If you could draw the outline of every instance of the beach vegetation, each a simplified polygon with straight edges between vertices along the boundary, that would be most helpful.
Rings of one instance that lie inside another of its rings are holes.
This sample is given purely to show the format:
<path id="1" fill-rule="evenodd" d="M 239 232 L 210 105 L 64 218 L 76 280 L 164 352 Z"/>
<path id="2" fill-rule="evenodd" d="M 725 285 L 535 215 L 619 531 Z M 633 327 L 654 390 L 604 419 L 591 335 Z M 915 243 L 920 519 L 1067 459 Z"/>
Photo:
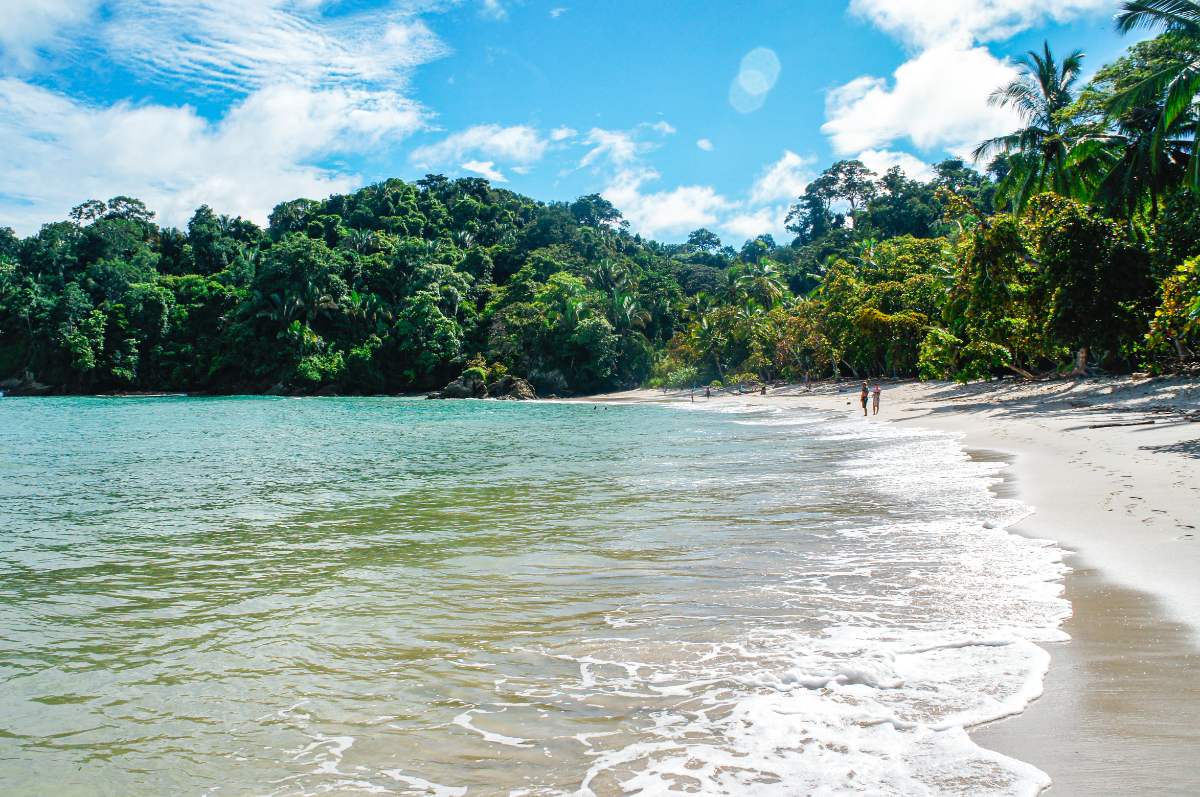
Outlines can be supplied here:
<path id="1" fill-rule="evenodd" d="M 0 380 L 8 391 L 37 384 L 59 392 L 154 390 L 210 392 L 385 393 L 433 390 L 457 379 L 486 387 L 519 377 L 545 396 L 647 385 L 670 387 L 751 385 L 783 379 L 886 376 L 968 379 L 1171 368 L 1200 351 L 1200 4 L 1187 0 L 1124 2 L 1117 26 L 1154 32 L 1084 82 L 1084 53 L 1059 54 L 1048 43 L 1024 57 L 1017 78 L 994 91 L 992 102 L 1018 111 L 1020 129 L 978 144 L 975 163 L 949 158 L 919 180 L 894 167 L 879 175 L 858 160 L 837 161 L 815 177 L 793 202 L 785 218 L 791 241 L 763 234 L 734 247 L 705 227 L 670 245 L 646 239 L 600 194 L 546 204 L 474 178 L 393 179 L 321 200 L 299 198 L 275 206 L 265 227 L 202 204 L 182 229 L 157 225 L 153 211 L 135 198 L 88 199 L 26 238 L 0 227 Z"/>

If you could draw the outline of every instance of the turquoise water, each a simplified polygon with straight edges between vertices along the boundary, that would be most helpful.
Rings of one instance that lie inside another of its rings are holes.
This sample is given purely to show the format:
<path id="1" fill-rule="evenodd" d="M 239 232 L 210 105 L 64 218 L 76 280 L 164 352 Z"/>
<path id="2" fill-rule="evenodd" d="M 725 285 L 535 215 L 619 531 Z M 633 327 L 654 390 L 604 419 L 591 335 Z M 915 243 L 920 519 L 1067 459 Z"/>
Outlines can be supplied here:
<path id="1" fill-rule="evenodd" d="M 372 399 L 197 398 L 0 399 L 0 783 L 14 795 L 603 794 L 685 792 L 717 794 L 876 793 L 1032 793 L 1046 781 L 1038 770 L 975 747 L 962 726 L 1019 709 L 1039 690 L 1046 657 L 1032 642 L 1054 637 L 1066 607 L 1059 596 L 1060 552 L 1002 531 L 1024 508 L 989 493 L 1000 465 L 971 462 L 953 439 L 800 410 Z"/>

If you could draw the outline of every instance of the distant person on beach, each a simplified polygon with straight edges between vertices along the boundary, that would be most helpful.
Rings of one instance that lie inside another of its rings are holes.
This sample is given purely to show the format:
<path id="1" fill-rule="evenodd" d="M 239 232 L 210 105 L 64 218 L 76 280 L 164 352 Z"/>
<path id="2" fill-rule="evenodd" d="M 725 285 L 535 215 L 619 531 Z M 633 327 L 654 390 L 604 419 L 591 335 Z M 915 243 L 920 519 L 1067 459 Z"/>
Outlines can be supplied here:
<path id="1" fill-rule="evenodd" d="M 862 383 L 860 396 L 864 417 L 868 416 L 867 404 L 868 406 L 869 390 L 867 381 L 863 381 Z"/>
<path id="2" fill-rule="evenodd" d="M 880 410 L 881 390 L 880 384 L 877 381 L 872 392 L 872 415 L 878 415 Z"/>

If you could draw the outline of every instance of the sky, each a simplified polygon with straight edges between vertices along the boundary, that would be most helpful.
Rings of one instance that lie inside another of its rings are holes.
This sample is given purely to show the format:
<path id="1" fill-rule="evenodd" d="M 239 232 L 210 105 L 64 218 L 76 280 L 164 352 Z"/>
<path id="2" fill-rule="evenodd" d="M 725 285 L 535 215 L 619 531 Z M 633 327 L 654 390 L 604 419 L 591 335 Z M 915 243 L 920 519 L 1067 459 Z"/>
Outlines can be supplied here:
<path id="1" fill-rule="evenodd" d="M 899 164 L 911 177 L 927 177 L 933 164 L 1019 126 L 1012 112 L 987 105 L 988 93 L 1016 75 L 1013 59 L 1047 39 L 1057 52 L 1083 49 L 1091 72 L 1133 43 L 1113 31 L 1115 0 L 406 0 L 0 0 L 0 224 L 29 235 L 86 199 L 126 195 L 142 198 L 166 225 L 183 226 L 199 204 L 264 223 L 275 203 L 299 197 L 321 198 L 392 177 L 415 180 L 428 173 L 481 177 L 546 202 L 600 192 L 620 209 L 637 233 L 676 242 L 698 227 L 713 229 L 731 246 L 765 232 L 781 237 L 788 206 L 819 171 L 839 158 L 858 158 L 878 172 Z"/>

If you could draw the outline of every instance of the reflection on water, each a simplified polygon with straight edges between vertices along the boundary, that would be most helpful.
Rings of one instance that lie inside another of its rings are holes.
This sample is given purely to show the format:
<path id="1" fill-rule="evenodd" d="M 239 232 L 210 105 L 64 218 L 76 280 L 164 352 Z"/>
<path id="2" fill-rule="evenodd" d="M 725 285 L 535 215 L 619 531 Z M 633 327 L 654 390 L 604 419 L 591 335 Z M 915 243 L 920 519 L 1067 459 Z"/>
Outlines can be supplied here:
<path id="1" fill-rule="evenodd" d="M 0 779 L 13 794 L 205 795 L 662 793 L 791 794 L 813 791 L 1028 793 L 1045 781 L 1041 772 L 974 747 L 961 724 L 1019 709 L 1036 692 L 1045 660 L 1030 640 L 1052 638 L 1066 606 L 1058 596 L 1059 552 L 995 529 L 1022 511 L 986 490 L 998 464 L 969 461 L 952 440 L 788 410 L 726 413 L 671 408 L 360 399 L 92 399 L 0 400 Z"/>

